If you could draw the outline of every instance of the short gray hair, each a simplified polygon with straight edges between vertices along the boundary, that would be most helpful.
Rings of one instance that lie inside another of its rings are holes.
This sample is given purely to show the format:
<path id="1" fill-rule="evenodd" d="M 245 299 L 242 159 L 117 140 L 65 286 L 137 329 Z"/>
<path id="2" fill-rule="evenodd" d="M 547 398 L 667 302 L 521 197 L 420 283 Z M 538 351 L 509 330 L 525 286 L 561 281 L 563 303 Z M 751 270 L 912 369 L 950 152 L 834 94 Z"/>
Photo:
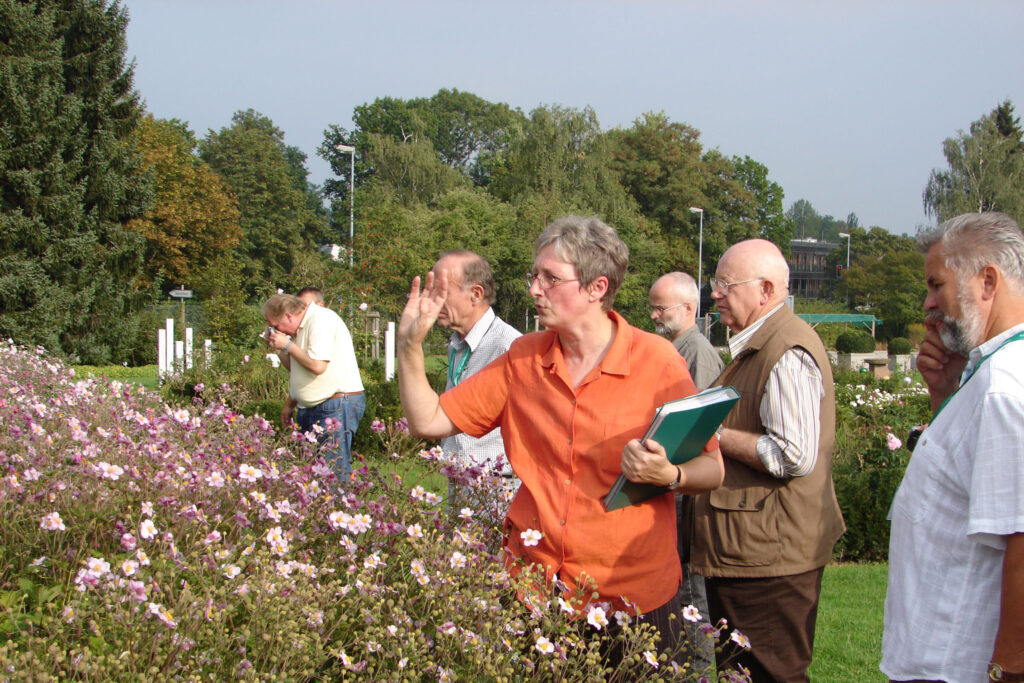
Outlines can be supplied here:
<path id="1" fill-rule="evenodd" d="M 617 290 L 621 287 L 629 262 L 629 250 L 616 231 L 596 217 L 584 218 L 573 214 L 555 220 L 545 228 L 534 244 L 534 257 L 547 246 L 552 246 L 556 256 L 574 266 L 581 286 L 586 287 L 599 277 L 604 275 L 608 280 L 608 289 L 602 300 L 602 309 L 611 310 Z"/>
<path id="2" fill-rule="evenodd" d="M 1024 237 L 1018 224 L 1006 214 L 995 212 L 979 212 L 959 215 L 942 223 L 938 227 L 920 234 L 917 239 L 918 249 L 926 255 L 935 244 L 942 244 L 946 266 L 955 272 L 961 280 L 976 276 L 987 264 L 995 265 L 1011 285 L 1016 294 L 1024 293 Z"/>

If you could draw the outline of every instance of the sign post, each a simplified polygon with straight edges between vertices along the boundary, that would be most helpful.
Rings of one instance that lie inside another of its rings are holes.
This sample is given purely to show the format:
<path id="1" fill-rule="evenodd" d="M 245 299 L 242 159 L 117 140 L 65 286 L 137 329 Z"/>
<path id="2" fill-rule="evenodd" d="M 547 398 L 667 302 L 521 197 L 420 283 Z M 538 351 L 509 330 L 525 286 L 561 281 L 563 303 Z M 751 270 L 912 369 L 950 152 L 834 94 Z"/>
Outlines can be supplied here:
<path id="1" fill-rule="evenodd" d="M 183 285 L 179 285 L 178 289 L 169 291 L 170 296 L 180 300 L 181 304 L 180 313 L 181 311 L 181 322 L 182 330 L 186 329 L 185 310 L 185 299 L 189 299 L 193 297 L 193 292 L 190 290 L 184 289 Z"/>

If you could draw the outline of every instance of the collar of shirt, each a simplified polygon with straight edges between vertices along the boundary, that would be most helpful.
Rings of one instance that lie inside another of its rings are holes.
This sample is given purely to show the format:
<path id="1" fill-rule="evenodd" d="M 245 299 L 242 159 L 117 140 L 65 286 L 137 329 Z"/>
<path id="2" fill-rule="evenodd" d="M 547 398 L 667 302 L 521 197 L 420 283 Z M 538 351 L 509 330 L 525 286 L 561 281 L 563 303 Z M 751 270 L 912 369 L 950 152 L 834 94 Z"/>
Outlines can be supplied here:
<path id="1" fill-rule="evenodd" d="M 471 351 L 475 351 L 483 339 L 483 337 L 496 317 L 493 308 L 489 307 L 484 314 L 474 325 L 464 339 L 459 332 L 453 332 L 451 337 L 450 344 L 457 349 L 461 349 L 464 345 L 468 345 Z"/>
<path id="2" fill-rule="evenodd" d="M 1024 323 L 1021 323 L 986 341 L 974 348 L 969 353 L 968 362 L 961 376 L 960 382 L 961 387 L 973 373 L 979 361 L 986 356 L 996 351 L 1002 343 L 1012 336 L 1024 330 Z"/>
<path id="3" fill-rule="evenodd" d="M 296 329 L 296 335 L 298 334 L 298 330 L 304 328 L 308 321 L 314 313 L 315 304 L 307 304 L 306 308 L 303 315 L 302 319 Z"/>
<path id="4" fill-rule="evenodd" d="M 778 311 L 786 303 L 782 302 L 768 312 L 749 326 L 732 337 L 729 341 L 730 352 L 732 357 L 736 358 L 745 348 L 750 339 L 771 315 Z"/>
<path id="5" fill-rule="evenodd" d="M 609 311 L 607 315 L 615 324 L 614 336 L 611 346 L 596 369 L 601 372 L 605 373 L 625 376 L 630 374 L 630 351 L 632 344 L 634 330 L 623 317 L 614 311 Z M 551 346 L 541 356 L 541 365 L 549 368 L 557 364 L 564 369 L 565 364 L 561 346 L 557 333 L 552 333 L 552 339 Z"/>

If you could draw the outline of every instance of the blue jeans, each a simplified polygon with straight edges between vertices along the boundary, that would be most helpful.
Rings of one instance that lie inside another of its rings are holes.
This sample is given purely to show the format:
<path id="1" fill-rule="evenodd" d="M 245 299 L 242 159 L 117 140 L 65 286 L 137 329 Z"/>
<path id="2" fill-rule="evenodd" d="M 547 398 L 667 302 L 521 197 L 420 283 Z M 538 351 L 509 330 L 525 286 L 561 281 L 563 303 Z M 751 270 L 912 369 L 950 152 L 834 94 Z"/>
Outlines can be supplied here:
<path id="1" fill-rule="evenodd" d="M 365 411 L 366 404 L 364 394 L 359 394 L 330 399 L 310 408 L 298 408 L 294 419 L 302 431 L 309 431 L 315 423 L 324 427 L 327 418 L 333 418 L 341 424 L 336 432 L 329 432 L 326 428 L 318 437 L 318 441 L 323 447 L 322 453 L 338 479 L 339 484 L 343 484 L 349 480 L 351 473 L 351 450 L 352 438 Z"/>

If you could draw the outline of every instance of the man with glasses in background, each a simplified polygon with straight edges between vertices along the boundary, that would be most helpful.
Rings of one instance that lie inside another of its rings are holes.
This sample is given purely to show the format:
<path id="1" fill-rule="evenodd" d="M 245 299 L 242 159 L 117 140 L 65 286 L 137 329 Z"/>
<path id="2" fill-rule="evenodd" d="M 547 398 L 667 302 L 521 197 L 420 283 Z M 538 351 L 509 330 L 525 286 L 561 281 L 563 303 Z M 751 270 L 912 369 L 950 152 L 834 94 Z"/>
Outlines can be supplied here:
<path id="1" fill-rule="evenodd" d="M 709 387 L 725 367 L 718 353 L 697 327 L 696 322 L 698 299 L 698 288 L 693 276 L 678 271 L 664 275 L 656 281 L 649 292 L 650 316 L 655 323 L 656 332 L 669 338 L 686 363 L 695 385 L 700 392 Z"/>
<path id="2" fill-rule="evenodd" d="M 723 363 L 718 353 L 696 325 L 699 293 L 696 281 L 688 274 L 676 271 L 664 275 L 655 281 L 649 292 L 650 312 L 657 333 L 668 337 L 685 361 L 698 391 L 708 388 L 723 370 Z M 679 593 L 681 604 L 695 606 L 703 618 L 707 620 L 708 606 L 703 577 L 692 572 L 689 565 L 690 540 L 693 532 L 693 500 L 691 496 L 676 495 L 678 540 L 677 546 L 683 571 L 683 581 Z M 691 663 L 694 671 L 705 671 L 714 665 L 714 642 L 699 629 L 700 622 L 685 621 L 686 631 L 694 655 Z"/>
<path id="3" fill-rule="evenodd" d="M 452 331 L 448 346 L 448 368 L 445 390 L 449 390 L 478 372 L 508 349 L 520 332 L 498 317 L 492 308 L 496 295 L 494 278 L 488 262 L 478 254 L 464 249 L 443 253 L 432 269 L 436 279 L 443 269 L 448 275 L 448 297 L 438 313 L 437 324 Z M 496 428 L 479 438 L 458 434 L 443 439 L 440 446 L 466 469 L 476 466 L 486 474 L 496 474 L 504 479 L 500 500 L 476 500 L 467 480 L 468 472 L 463 471 L 449 478 L 449 508 L 457 511 L 466 502 L 485 505 L 490 516 L 500 523 L 519 484 L 505 457 L 500 429 Z"/>
<path id="4" fill-rule="evenodd" d="M 830 474 L 835 427 L 834 384 L 829 360 L 818 334 L 785 305 L 790 271 L 782 252 L 768 240 L 744 240 L 728 249 L 720 260 L 710 288 L 722 321 L 734 334 L 729 343 L 733 359 L 714 384 L 735 386 L 742 398 L 726 418 L 719 435 L 726 476 L 721 488 L 695 497 L 695 531 L 691 545 L 691 568 L 705 577 L 710 612 L 713 622 L 723 618 L 749 638 L 752 649 L 741 653 L 737 662 L 750 670 L 753 681 L 808 681 L 806 670 L 810 664 L 822 574 L 834 545 L 845 529 Z"/>

